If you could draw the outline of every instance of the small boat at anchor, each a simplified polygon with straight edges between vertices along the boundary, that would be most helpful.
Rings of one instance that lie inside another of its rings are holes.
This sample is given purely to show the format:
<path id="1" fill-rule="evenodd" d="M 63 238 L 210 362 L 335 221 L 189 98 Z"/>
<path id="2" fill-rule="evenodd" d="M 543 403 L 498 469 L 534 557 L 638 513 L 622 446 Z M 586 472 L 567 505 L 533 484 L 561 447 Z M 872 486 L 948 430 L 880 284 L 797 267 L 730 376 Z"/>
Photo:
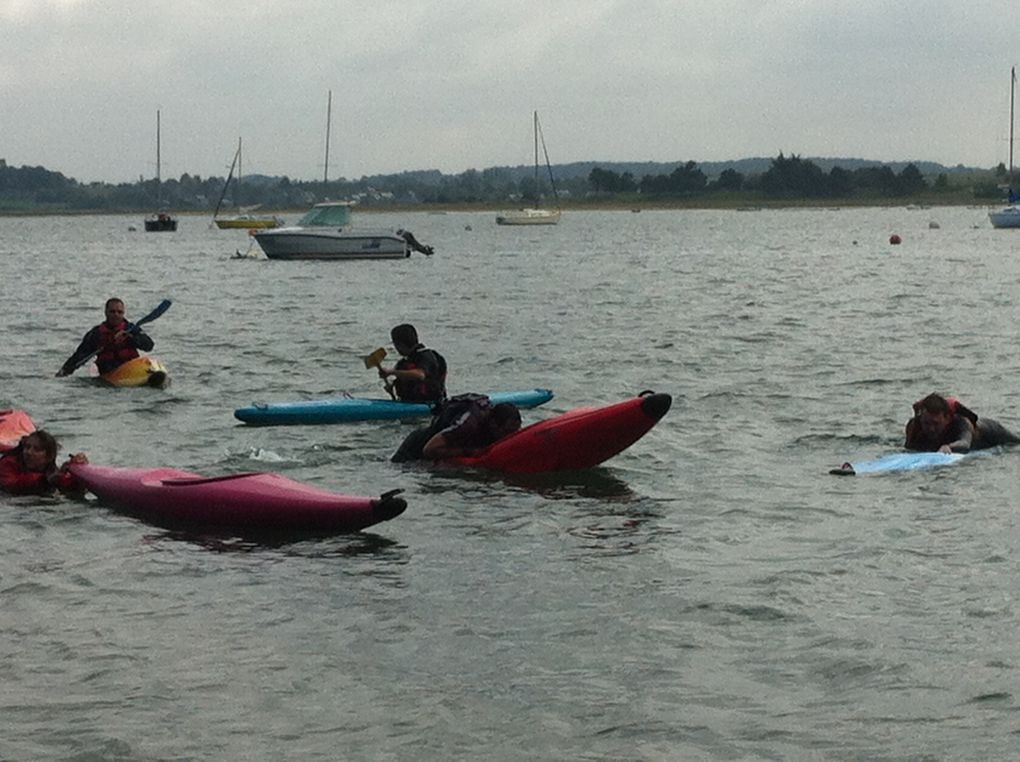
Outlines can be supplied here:
<path id="1" fill-rule="evenodd" d="M 432 247 L 421 244 L 409 231 L 399 230 L 361 229 L 350 226 L 353 202 L 338 201 L 317 203 L 295 225 L 253 232 L 253 236 L 269 259 L 300 260 L 402 259 L 409 257 L 414 250 L 428 256 L 433 253 Z"/>

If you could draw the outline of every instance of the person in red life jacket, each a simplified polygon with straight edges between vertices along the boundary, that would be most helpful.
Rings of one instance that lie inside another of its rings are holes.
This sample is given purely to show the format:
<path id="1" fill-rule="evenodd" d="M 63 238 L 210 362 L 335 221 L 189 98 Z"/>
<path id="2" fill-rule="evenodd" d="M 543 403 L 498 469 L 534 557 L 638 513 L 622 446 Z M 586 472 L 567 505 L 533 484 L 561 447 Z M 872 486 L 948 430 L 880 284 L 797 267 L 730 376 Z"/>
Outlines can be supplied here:
<path id="1" fill-rule="evenodd" d="M 391 337 L 395 349 L 402 357 L 393 367 L 379 366 L 379 375 L 395 392 L 398 399 L 403 401 L 424 402 L 438 402 L 446 398 L 446 386 L 447 365 L 444 358 L 436 351 L 425 347 L 419 340 L 415 327 L 410 324 L 401 324 L 391 329 Z"/>
<path id="2" fill-rule="evenodd" d="M 906 424 L 904 447 L 909 450 L 950 453 L 955 452 L 960 453 L 1003 445 L 1020 443 L 1020 438 L 993 419 L 978 416 L 954 397 L 947 398 L 933 393 L 913 404 L 914 417 Z"/>
<path id="3" fill-rule="evenodd" d="M 125 304 L 120 298 L 110 298 L 105 305 L 105 321 L 87 332 L 76 350 L 55 375 L 59 377 L 70 375 L 94 353 L 96 365 L 100 374 L 110 372 L 125 362 L 139 356 L 138 350 L 151 351 L 154 345 L 153 340 L 136 326 L 125 319 Z"/>
<path id="4" fill-rule="evenodd" d="M 68 469 L 69 465 L 89 463 L 85 453 L 74 453 L 60 468 L 55 464 L 59 446 L 54 437 L 44 430 L 38 430 L 23 437 L 17 447 L 0 457 L 0 489 L 14 495 L 48 494 L 56 490 L 69 493 L 80 493 L 84 488 Z"/>

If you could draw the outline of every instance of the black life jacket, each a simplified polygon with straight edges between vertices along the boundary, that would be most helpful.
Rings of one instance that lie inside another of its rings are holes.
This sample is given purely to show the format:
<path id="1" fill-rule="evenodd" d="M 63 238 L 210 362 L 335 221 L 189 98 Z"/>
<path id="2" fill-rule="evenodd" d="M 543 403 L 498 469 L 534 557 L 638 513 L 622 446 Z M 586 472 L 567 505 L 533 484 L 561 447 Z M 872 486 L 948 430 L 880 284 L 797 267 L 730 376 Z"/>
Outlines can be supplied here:
<path id="1" fill-rule="evenodd" d="M 445 382 L 447 374 L 447 364 L 442 355 L 434 350 L 425 348 L 420 343 L 409 356 L 398 361 L 395 367 L 400 370 L 418 369 L 425 370 L 419 357 L 427 353 L 434 358 L 438 375 L 431 375 L 427 373 L 425 378 L 420 381 L 396 381 L 394 385 L 399 399 L 409 401 L 439 402 L 446 397 L 446 391 Z"/>
<path id="2" fill-rule="evenodd" d="M 391 459 L 396 463 L 418 460 L 423 457 L 423 448 L 433 436 L 451 426 L 468 413 L 468 417 L 463 426 L 480 427 L 484 426 L 492 406 L 491 401 L 485 394 L 465 393 L 437 402 L 433 407 L 433 417 L 429 424 L 410 433 L 405 439 Z"/>
<path id="3" fill-rule="evenodd" d="M 433 409 L 433 417 L 430 427 L 433 433 L 437 433 L 457 422 L 465 413 L 469 413 L 472 419 L 480 422 L 484 420 L 492 408 L 491 400 L 487 395 L 475 393 L 463 393 L 444 400 L 436 404 Z"/>

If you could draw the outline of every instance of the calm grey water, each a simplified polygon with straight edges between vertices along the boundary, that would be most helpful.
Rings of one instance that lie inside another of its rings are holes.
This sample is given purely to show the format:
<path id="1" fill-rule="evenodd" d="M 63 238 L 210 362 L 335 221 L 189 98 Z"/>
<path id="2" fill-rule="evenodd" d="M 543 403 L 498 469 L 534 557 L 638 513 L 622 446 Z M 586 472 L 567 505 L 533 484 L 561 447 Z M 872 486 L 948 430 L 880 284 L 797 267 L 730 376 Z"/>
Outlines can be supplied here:
<path id="1" fill-rule="evenodd" d="M 0 218 L 2 352 L 0 406 L 18 405 L 95 464 L 183 467 L 209 474 L 266 468 L 335 490 L 367 495 L 402 486 L 410 505 L 405 515 L 362 534 L 262 545 L 237 538 L 174 535 L 88 501 L 0 497 L 0 758 L 89 760 L 308 759 L 836 760 L 1007 759 L 1020 749 L 1019 452 L 934 471 L 840 479 L 828 467 L 897 449 L 912 401 L 934 390 L 957 394 L 976 410 L 1020 429 L 1020 232 L 991 230 L 983 209 L 569 212 L 554 229 L 499 228 L 490 214 L 381 214 L 367 223 L 407 227 L 438 253 L 397 262 L 311 263 L 230 259 L 248 246 L 246 232 L 209 230 L 205 218 L 183 218 L 177 235 L 130 232 L 140 217 Z M 231 410 L 254 401 L 382 392 L 359 356 L 387 342 L 390 326 L 408 320 L 450 361 L 450 392 L 548 386 L 558 395 L 525 421 L 651 389 L 675 395 L 669 416 L 631 449 L 590 473 L 527 481 L 432 472 L 387 461 L 408 427 L 399 423 L 265 429 L 240 426 Z M 170 390 L 107 389 L 80 373 L 62 380 L 52 376 L 111 295 L 122 296 L 135 319 L 169 296 L 175 304 L 149 331 L 174 378 Z"/>

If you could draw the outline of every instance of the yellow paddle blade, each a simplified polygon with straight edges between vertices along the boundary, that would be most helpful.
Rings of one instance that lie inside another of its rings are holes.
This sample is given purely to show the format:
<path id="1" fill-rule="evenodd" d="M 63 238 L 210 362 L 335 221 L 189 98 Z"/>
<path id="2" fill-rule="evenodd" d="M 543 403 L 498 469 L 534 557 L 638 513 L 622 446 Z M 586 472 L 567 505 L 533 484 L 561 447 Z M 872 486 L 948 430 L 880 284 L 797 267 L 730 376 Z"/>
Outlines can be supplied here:
<path id="1" fill-rule="evenodd" d="M 387 354 L 385 348 L 380 347 L 368 355 L 363 357 L 365 368 L 379 367 Z"/>

